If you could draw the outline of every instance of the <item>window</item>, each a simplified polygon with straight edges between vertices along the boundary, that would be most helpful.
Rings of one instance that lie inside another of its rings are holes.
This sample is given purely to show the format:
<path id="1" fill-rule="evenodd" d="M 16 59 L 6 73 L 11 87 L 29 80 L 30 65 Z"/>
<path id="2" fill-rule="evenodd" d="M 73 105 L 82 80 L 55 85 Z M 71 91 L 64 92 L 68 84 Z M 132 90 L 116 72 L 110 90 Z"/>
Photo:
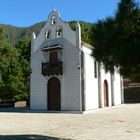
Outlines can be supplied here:
<path id="1" fill-rule="evenodd" d="M 51 36 L 51 31 L 49 30 L 45 32 L 45 36 L 48 40 Z"/>
<path id="2" fill-rule="evenodd" d="M 57 24 L 56 23 L 56 16 L 54 14 L 51 18 L 51 25 Z"/>
<path id="3" fill-rule="evenodd" d="M 94 65 L 94 77 L 97 78 L 97 64 L 95 60 Z"/>
<path id="4" fill-rule="evenodd" d="M 56 34 L 57 38 L 63 37 L 62 36 L 62 27 L 58 27 L 56 31 Z"/>

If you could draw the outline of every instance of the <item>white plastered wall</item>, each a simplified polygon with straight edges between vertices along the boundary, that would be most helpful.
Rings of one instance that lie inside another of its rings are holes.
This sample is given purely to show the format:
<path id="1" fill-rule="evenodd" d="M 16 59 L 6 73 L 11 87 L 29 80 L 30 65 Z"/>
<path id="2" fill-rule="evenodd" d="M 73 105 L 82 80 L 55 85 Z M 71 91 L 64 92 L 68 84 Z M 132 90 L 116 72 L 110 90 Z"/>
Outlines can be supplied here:
<path id="1" fill-rule="evenodd" d="M 115 70 L 114 77 L 114 105 L 118 105 L 121 104 L 121 79 L 120 74 L 116 71 Z"/>
<path id="2" fill-rule="evenodd" d="M 36 39 L 32 40 L 31 66 L 32 72 L 31 77 L 30 106 L 31 109 L 47 110 L 47 88 L 48 80 L 53 76 L 43 76 L 41 73 L 41 62 L 45 62 L 50 57 L 44 57 L 43 52 L 42 54 L 41 48 L 45 46 L 42 45 L 46 45 L 49 41 L 53 41 L 57 42 L 61 41 L 61 45 L 63 46 L 62 52 L 63 70 L 63 75 L 57 75 L 59 76 L 54 75 L 54 77 L 56 77 L 60 80 L 61 84 L 61 110 L 67 110 L 80 111 L 81 109 L 81 69 L 77 69 L 81 59 L 80 57 L 80 53 L 79 49 L 76 45 L 76 32 L 70 29 L 70 28 L 66 23 L 62 21 L 57 12 L 53 11 L 49 16 L 48 20 L 46 24 Z M 61 26 L 63 31 L 62 37 L 60 39 L 56 39 L 56 28 L 60 26 Z M 51 15 L 56 15 L 57 19 L 57 21 L 55 25 L 50 25 Z M 51 39 L 49 40 L 45 38 L 45 33 L 47 29 L 51 29 Z"/>
<path id="3" fill-rule="evenodd" d="M 62 103 L 62 109 L 65 110 L 80 110 L 81 105 L 80 101 L 81 95 L 80 87 L 81 83 L 80 76 L 81 71 L 77 66 L 79 63 L 79 51 L 76 47 L 69 43 L 70 42 L 65 41 L 65 47 L 63 51 L 63 83 L 63 89 L 62 89 L 64 93 Z"/>
<path id="4" fill-rule="evenodd" d="M 94 59 L 91 55 L 92 50 L 88 48 L 83 46 L 84 58 L 84 76 L 85 80 L 84 80 L 85 85 L 84 89 L 85 87 L 85 108 L 86 112 L 88 110 L 97 109 L 98 107 L 98 83 L 97 78 L 94 77 Z"/>
<path id="5" fill-rule="evenodd" d="M 30 87 L 30 109 L 45 110 L 46 110 L 47 105 L 46 98 L 46 94 L 43 93 L 46 93 L 46 80 L 43 76 L 42 74 L 41 76 L 41 65 L 42 57 L 42 53 L 43 52 L 39 51 L 32 57 L 31 62 L 31 66 L 32 70 L 30 82 L 31 86 Z"/>

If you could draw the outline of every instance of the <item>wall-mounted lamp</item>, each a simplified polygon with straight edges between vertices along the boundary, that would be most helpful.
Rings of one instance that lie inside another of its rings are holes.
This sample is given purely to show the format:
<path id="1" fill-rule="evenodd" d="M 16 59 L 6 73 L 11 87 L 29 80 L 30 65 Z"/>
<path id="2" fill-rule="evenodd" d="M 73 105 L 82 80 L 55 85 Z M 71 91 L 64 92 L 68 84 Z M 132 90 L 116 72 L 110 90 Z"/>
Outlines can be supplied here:
<path id="1" fill-rule="evenodd" d="M 77 65 L 77 69 L 80 69 L 80 65 L 78 63 Z"/>

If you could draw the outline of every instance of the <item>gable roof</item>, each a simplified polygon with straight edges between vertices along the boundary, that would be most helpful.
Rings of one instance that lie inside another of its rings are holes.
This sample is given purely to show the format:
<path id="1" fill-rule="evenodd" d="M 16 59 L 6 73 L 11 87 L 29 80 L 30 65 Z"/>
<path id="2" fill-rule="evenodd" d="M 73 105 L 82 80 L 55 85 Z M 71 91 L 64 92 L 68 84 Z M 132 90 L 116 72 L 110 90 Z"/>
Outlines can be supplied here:
<path id="1" fill-rule="evenodd" d="M 87 47 L 87 48 L 91 49 L 95 48 L 93 46 L 83 41 L 81 41 L 81 46 Z"/>

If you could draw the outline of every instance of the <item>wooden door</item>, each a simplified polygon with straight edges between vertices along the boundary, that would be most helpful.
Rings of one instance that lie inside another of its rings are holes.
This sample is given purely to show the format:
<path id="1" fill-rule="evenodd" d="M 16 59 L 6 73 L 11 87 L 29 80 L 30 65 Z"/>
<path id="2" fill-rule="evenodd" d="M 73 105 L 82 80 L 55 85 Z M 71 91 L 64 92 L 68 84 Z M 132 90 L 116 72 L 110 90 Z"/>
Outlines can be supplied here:
<path id="1" fill-rule="evenodd" d="M 52 77 L 48 82 L 48 110 L 54 110 L 52 111 L 57 110 L 55 111 L 61 110 L 61 94 L 60 91 L 61 93 L 60 89 L 61 91 L 60 87 L 61 89 L 60 85 L 61 87 L 60 83 L 59 79 L 58 79 L 54 77 Z"/>
<path id="2" fill-rule="evenodd" d="M 107 107 L 109 105 L 108 100 L 108 84 L 106 79 L 104 82 L 104 107 Z"/>
<path id="3" fill-rule="evenodd" d="M 58 60 L 58 55 L 56 51 L 52 52 L 50 54 L 50 63 L 53 64 L 57 64 Z"/>

